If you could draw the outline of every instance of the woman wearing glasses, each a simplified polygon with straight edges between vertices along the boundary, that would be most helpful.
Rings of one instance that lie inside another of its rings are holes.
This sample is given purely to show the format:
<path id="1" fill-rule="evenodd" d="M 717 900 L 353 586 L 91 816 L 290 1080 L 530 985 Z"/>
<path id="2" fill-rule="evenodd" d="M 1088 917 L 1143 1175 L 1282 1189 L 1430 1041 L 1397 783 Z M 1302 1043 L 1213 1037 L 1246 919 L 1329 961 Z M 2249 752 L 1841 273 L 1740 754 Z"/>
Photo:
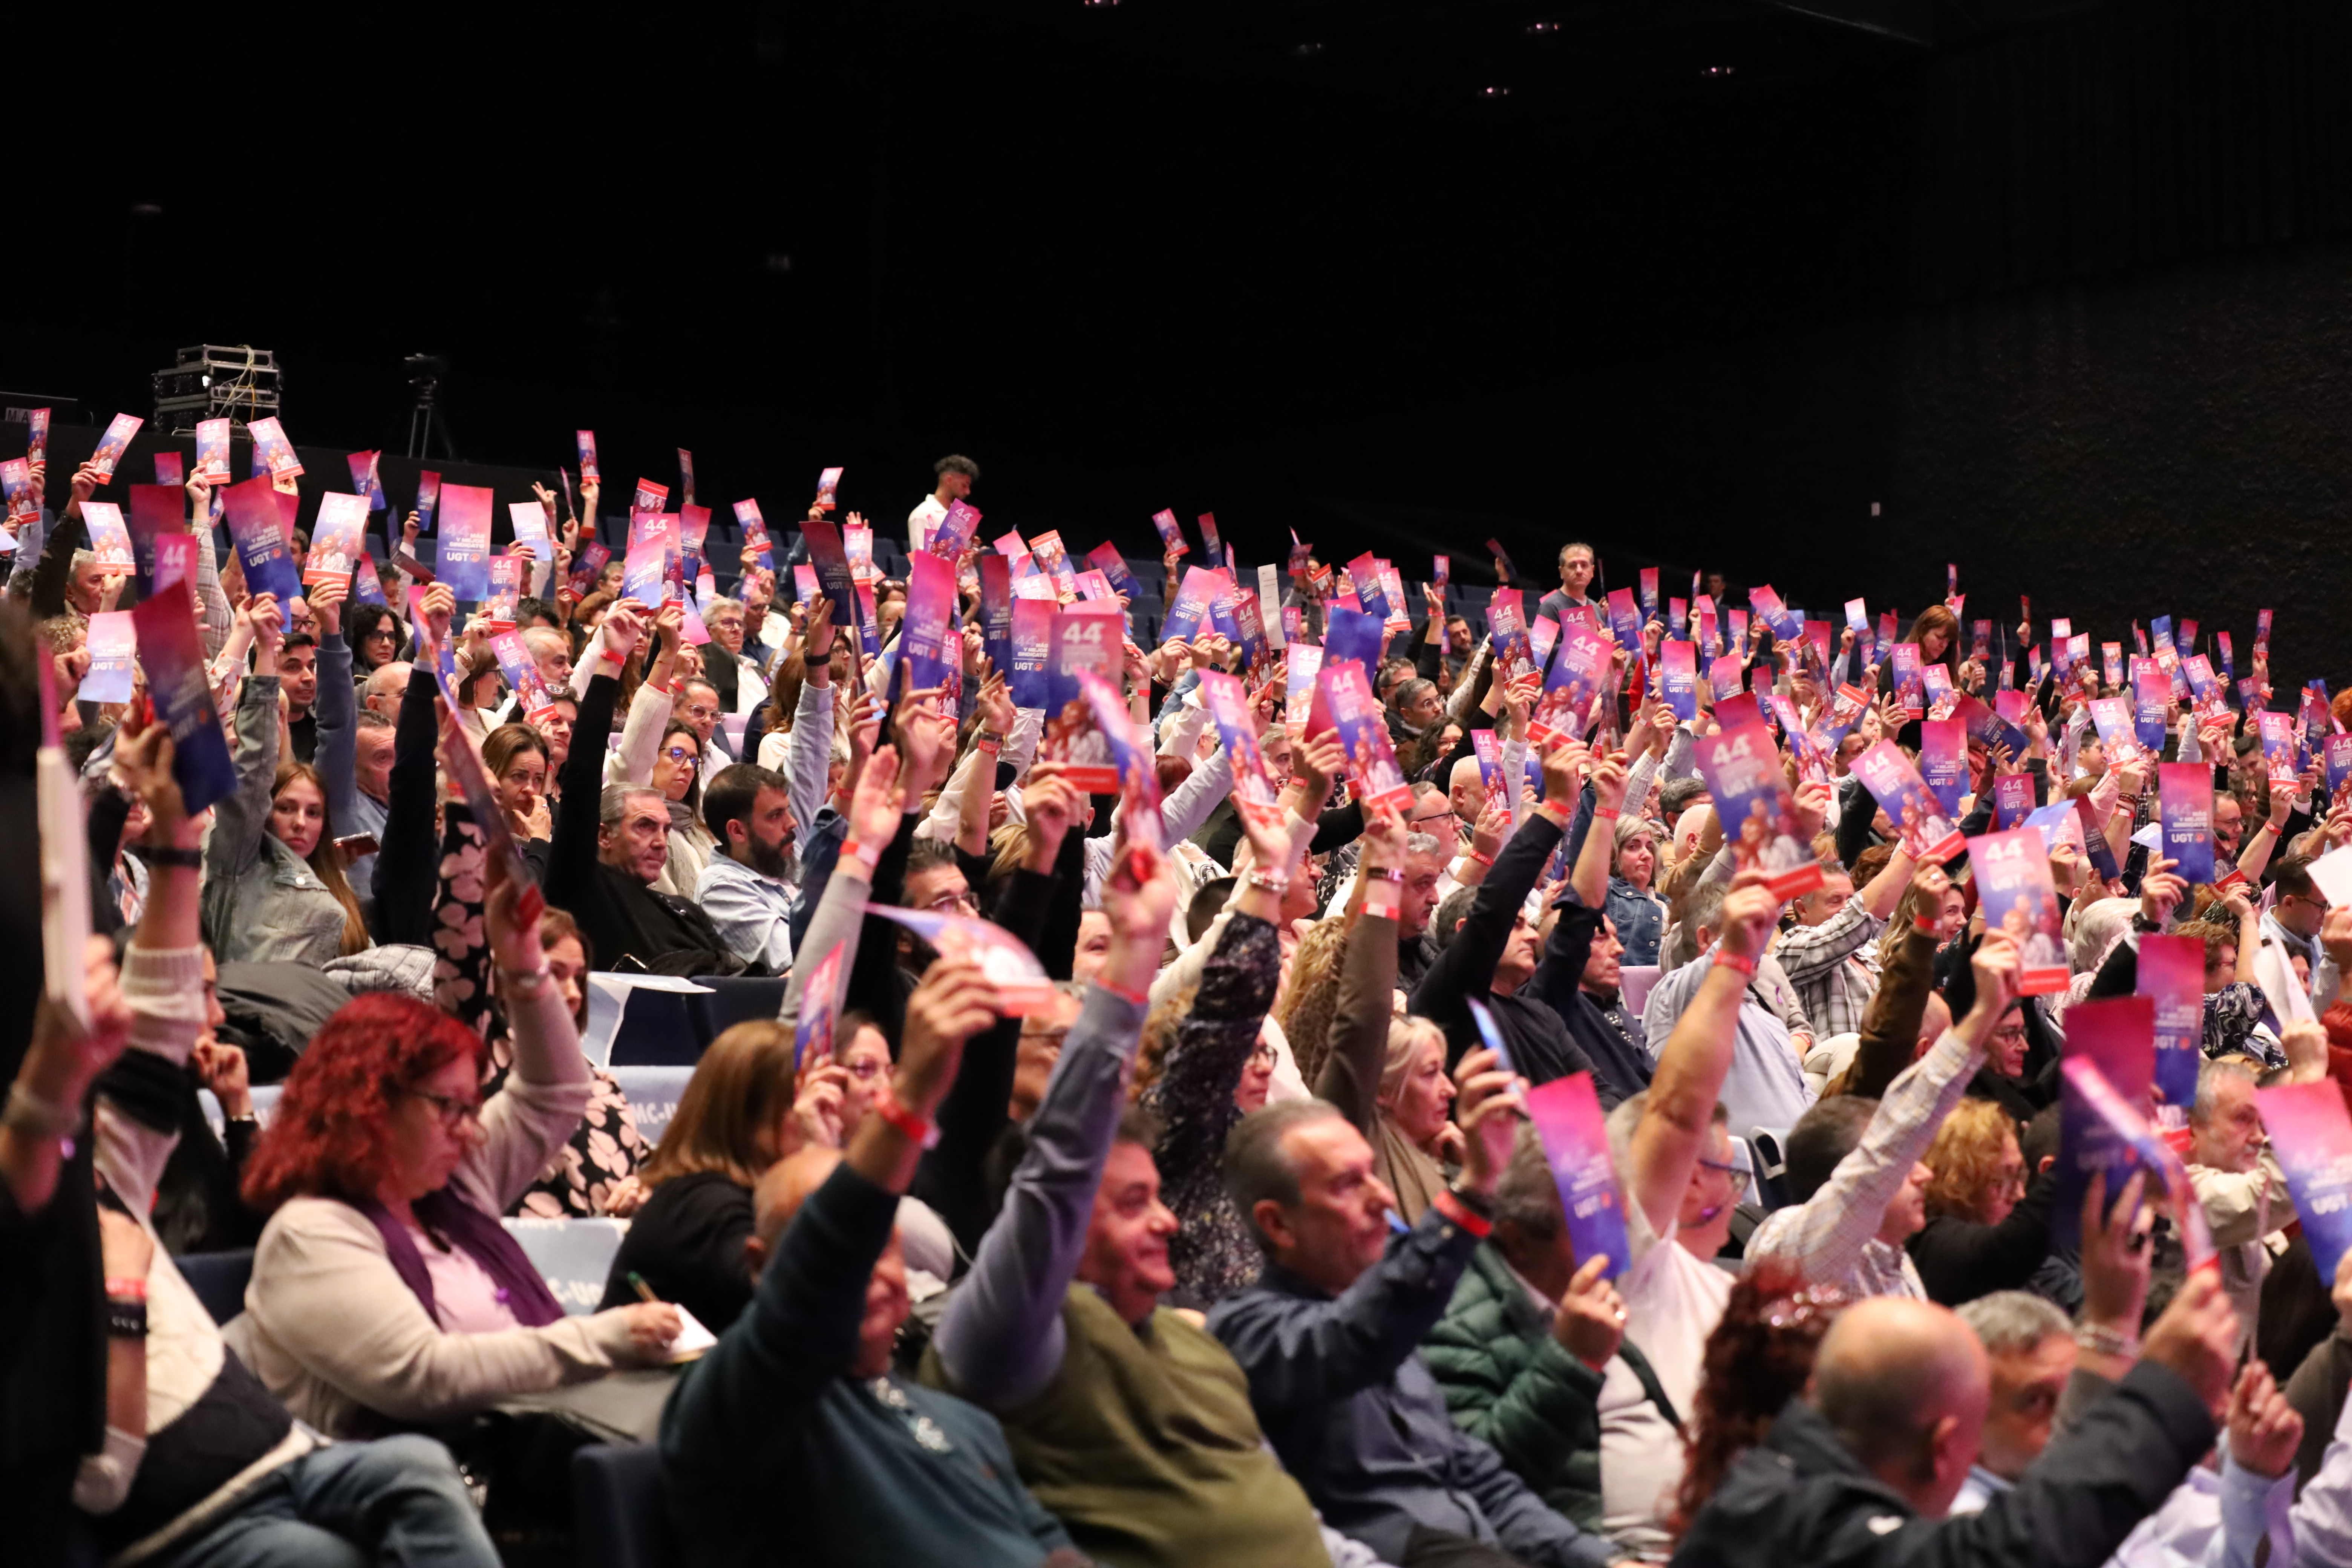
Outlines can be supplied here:
<path id="1" fill-rule="evenodd" d="M 499 1093 L 481 1099 L 483 1035 L 457 1017 L 403 996 L 375 992 L 348 1004 L 320 1030 L 286 1083 L 278 1112 L 252 1155 L 244 1182 L 247 1202 L 271 1216 L 257 1248 L 245 1310 L 224 1332 L 233 1350 L 298 1416 L 334 1436 L 446 1424 L 508 1396 L 540 1392 L 662 1359 L 680 1323 L 673 1306 L 645 1303 L 570 1318 L 497 1217 L 520 1197 L 580 1122 L 592 1082 L 563 990 L 551 975 L 537 924 L 515 918 L 520 887 L 502 881 L 489 891 L 481 921 L 514 1050 L 514 1068 Z"/>

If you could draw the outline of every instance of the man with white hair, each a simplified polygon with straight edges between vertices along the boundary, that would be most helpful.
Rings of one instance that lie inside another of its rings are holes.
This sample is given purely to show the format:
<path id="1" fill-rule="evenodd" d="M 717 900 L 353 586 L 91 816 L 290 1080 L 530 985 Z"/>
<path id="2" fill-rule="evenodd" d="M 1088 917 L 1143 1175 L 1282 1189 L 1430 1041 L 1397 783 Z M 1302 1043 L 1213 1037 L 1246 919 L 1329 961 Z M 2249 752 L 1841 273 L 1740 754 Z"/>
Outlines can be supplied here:
<path id="1" fill-rule="evenodd" d="M 2240 1314 L 2242 1345 L 2253 1332 L 2262 1285 L 2272 1262 L 2266 1238 L 2296 1219 L 2283 1171 L 2268 1145 L 2256 1097 L 2258 1076 L 2242 1058 L 2202 1061 L 2189 1118 L 2191 1142 L 2188 1156 L 2189 1182 L 2204 1209 L 2220 1260 L 2221 1280 Z M 2306 1020 L 2285 1026 L 2282 1042 L 2290 1058 L 2289 1081 L 2316 1083 L 2327 1077 L 2328 1046 L 2324 1026 Z"/>
<path id="2" fill-rule="evenodd" d="M 2088 1306 L 2081 1350 L 2074 1323 L 2054 1304 L 2024 1291 L 1999 1291 L 1967 1303 L 1958 1312 L 1985 1350 L 1990 1368 L 1990 1394 L 1978 1458 L 1949 1511 L 1955 1516 L 1980 1513 L 1991 1500 L 2012 1490 L 2060 1432 L 2070 1428 L 2130 1363 L 2096 1347 L 2137 1342 L 2146 1274 L 2145 1251 L 2117 1255 L 2139 1263 L 2109 1273 L 2124 1289 L 2106 1292 L 2105 1309 L 2095 1323 Z M 2117 1562 L 2252 1563 L 2273 1518 L 2287 1511 L 2295 1491 L 2294 1458 L 2304 1425 L 2265 1368 L 2257 1361 L 2247 1365 L 2231 1390 L 2219 1472 L 2195 1465 L 2169 1499 L 2137 1528 L 2116 1557 Z"/>

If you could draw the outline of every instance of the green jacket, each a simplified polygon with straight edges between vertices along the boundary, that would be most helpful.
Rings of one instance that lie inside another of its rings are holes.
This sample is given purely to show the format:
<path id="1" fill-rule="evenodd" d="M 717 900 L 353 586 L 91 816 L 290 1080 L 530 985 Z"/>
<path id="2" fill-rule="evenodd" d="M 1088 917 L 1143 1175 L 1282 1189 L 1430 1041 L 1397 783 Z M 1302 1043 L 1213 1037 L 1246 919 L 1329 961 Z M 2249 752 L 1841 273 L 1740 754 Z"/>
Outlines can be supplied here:
<path id="1" fill-rule="evenodd" d="M 1441 1386 L 1455 1424 L 1496 1449 L 1507 1465 L 1553 1509 L 1586 1531 L 1601 1531 L 1602 1516 L 1598 1399 L 1603 1377 L 1560 1348 L 1526 1289 L 1490 1242 L 1480 1245 L 1465 1270 L 1444 1315 L 1423 1345 L 1423 1357 Z M 1680 1420 L 1646 1360 L 1629 1341 L 1619 1352 L 1666 1422 Z"/>

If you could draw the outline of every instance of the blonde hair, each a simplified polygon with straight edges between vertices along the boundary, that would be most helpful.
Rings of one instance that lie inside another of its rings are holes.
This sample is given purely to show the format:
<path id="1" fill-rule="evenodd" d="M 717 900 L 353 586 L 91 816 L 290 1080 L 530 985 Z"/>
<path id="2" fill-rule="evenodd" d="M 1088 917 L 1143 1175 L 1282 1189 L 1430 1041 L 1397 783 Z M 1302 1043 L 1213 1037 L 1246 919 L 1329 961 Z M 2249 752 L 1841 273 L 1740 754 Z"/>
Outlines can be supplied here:
<path id="1" fill-rule="evenodd" d="M 1423 1047 L 1434 1039 L 1443 1054 L 1445 1042 L 1442 1030 L 1430 1019 L 1414 1015 L 1391 1018 L 1378 1098 L 1384 1111 L 1397 1098 Z"/>
<path id="2" fill-rule="evenodd" d="M 1328 1033 L 1338 1003 L 1348 927 L 1341 920 L 1325 920 L 1313 926 L 1298 942 L 1290 967 L 1289 984 L 1276 1002 L 1275 1016 L 1291 1047 L 1298 1070 L 1310 1091 L 1314 1090 L 1328 1049 Z"/>
<path id="3" fill-rule="evenodd" d="M 1991 1185 L 2006 1148 L 2017 1147 L 2016 1122 L 1997 1100 L 1967 1098 L 1945 1119 L 1924 1159 L 1934 1173 L 1926 1194 L 1926 1207 L 1929 1215 L 1947 1215 L 1981 1223 L 1986 1213 Z"/>

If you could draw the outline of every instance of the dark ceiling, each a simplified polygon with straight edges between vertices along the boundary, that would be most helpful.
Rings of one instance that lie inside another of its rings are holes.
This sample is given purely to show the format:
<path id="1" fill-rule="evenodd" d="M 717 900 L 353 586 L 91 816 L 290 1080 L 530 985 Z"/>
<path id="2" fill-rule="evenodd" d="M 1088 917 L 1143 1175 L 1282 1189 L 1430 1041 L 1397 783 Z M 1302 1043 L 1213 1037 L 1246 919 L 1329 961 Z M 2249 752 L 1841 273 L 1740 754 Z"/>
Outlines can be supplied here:
<path id="1" fill-rule="evenodd" d="M 982 494 L 1020 516 L 1136 531 L 1157 504 L 1215 508 L 1251 542 L 1325 492 L 1540 518 L 1545 485 L 1460 483 L 1444 453 L 1362 433 L 1444 428 L 1485 408 L 1776 332 L 1890 310 L 1905 299 L 1922 81 L 1937 53 L 2068 5 L 1915 0 L 1639 0 L 1407 4 L 1368 0 L 1030 0 L 867 4 L 675 6 L 530 29 L 378 10 L 363 32 L 289 26 L 189 58 L 185 28 L 107 38 L 103 89 L 73 94 L 16 157 L 40 163 L 41 223 L 0 309 L 0 384 L 79 395 L 96 416 L 148 407 L 146 376 L 184 342 L 255 342 L 280 355 L 289 430 L 308 445 L 399 446 L 408 424 L 404 354 L 446 354 L 449 427 L 467 458 L 542 465 L 562 459 L 575 425 L 602 431 L 610 468 L 668 475 L 674 445 L 696 447 L 708 489 L 796 501 L 820 463 L 847 462 L 851 500 L 893 517 L 920 491 L 938 451 L 970 450 L 990 471 Z"/>

